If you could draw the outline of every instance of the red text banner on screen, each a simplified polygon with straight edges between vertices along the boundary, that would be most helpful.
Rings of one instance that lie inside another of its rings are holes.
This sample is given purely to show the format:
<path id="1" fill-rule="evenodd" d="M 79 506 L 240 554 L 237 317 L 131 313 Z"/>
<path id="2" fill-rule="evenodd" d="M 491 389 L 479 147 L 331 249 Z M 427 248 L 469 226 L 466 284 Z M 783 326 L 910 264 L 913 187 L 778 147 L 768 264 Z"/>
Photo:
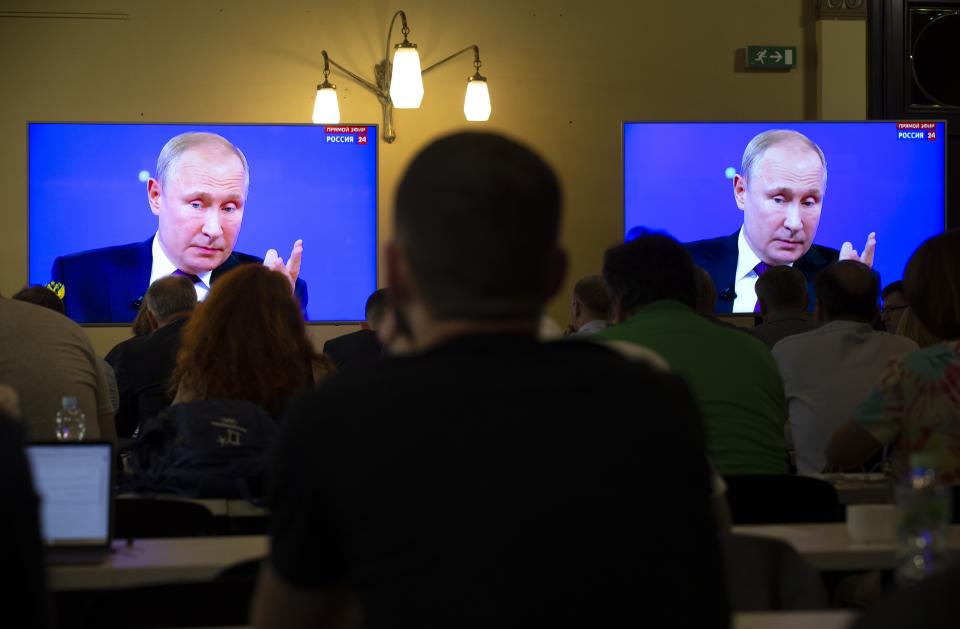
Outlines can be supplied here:
<path id="1" fill-rule="evenodd" d="M 911 121 L 897 122 L 897 136 L 898 140 L 918 140 L 937 141 L 936 122 Z"/>
<path id="2" fill-rule="evenodd" d="M 358 144 L 363 145 L 368 143 L 368 128 L 364 126 L 325 126 L 325 142 L 333 144 Z"/>

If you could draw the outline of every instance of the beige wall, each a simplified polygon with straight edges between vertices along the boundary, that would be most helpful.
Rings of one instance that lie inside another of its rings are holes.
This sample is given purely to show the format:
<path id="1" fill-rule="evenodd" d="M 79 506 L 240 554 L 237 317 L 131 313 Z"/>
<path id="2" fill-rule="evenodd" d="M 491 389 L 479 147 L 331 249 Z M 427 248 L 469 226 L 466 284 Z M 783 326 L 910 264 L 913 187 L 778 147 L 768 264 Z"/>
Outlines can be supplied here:
<path id="1" fill-rule="evenodd" d="M 818 99 L 817 118 L 828 120 L 857 120 L 866 118 L 867 104 L 867 71 L 865 61 L 867 46 L 867 26 L 865 20 L 823 20 L 816 24 L 816 38 L 820 61 L 817 66 L 818 88 Z"/>
<path id="2" fill-rule="evenodd" d="M 320 80 L 320 50 L 325 47 L 335 59 L 367 77 L 382 54 L 383 39 L 392 10 L 404 8 L 410 19 L 411 35 L 427 64 L 473 42 L 480 45 L 493 100 L 493 117 L 483 128 L 508 132 L 536 147 L 554 163 L 565 185 L 568 206 L 562 238 L 571 255 L 571 277 L 549 312 L 563 324 L 573 279 L 599 269 L 604 248 L 616 241 L 621 231 L 620 124 L 623 119 L 799 119 L 815 115 L 814 25 L 804 0 L 747 0 L 672 2 L 532 0 L 363 2 L 228 0 L 153 1 L 81 0 L 74 1 L 0 0 L 0 11 L 123 11 L 127 20 L 0 18 L 0 212 L 0 292 L 10 294 L 26 280 L 25 121 L 32 120 L 210 122 L 308 122 L 316 83 Z M 467 127 L 461 112 L 465 78 L 473 70 L 467 56 L 427 75 L 422 110 L 397 112 L 398 141 L 380 147 L 380 230 L 383 238 L 390 234 L 391 200 L 400 170 L 418 147 L 439 134 Z M 801 67 L 785 73 L 747 73 L 737 67 L 736 50 L 752 43 L 799 45 Z M 380 121 L 376 99 L 341 75 L 335 76 L 345 121 Z M 123 331 L 94 331 L 98 348 L 108 347 Z"/>

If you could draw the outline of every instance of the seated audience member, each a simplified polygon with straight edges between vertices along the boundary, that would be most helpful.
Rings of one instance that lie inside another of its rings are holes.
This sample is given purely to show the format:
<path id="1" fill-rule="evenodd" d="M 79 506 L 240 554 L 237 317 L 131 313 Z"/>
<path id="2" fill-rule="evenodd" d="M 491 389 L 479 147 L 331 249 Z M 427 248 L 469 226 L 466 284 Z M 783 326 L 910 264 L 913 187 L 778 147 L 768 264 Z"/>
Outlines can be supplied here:
<path id="1" fill-rule="evenodd" d="M 58 295 L 48 288 L 40 285 L 32 285 L 24 288 L 13 295 L 12 299 L 42 306 L 64 315 L 64 306 L 63 302 Z"/>
<path id="2" fill-rule="evenodd" d="M 914 341 L 921 348 L 925 348 L 943 341 L 931 333 L 908 307 L 903 310 L 895 331 L 897 335 L 902 336 Z"/>
<path id="3" fill-rule="evenodd" d="M 543 305 L 561 286 L 566 259 L 557 242 L 561 195 L 554 172 L 531 150 L 496 134 L 462 133 L 436 140 L 412 161 L 397 189 L 394 240 L 385 251 L 391 294 L 408 321 L 418 353 L 378 363 L 369 370 L 342 373 L 293 405 L 282 426 L 274 473 L 271 552 L 261 571 L 252 620 L 256 627 L 358 626 L 375 627 L 532 627 L 690 624 L 699 627 L 726 627 L 729 620 L 715 528 L 710 513 L 711 477 L 695 406 L 680 378 L 629 361 L 601 344 L 584 341 L 538 342 L 535 335 Z M 670 544 L 650 543 L 664 534 L 664 522 L 650 510 L 670 514 Z M 655 482 L 666 470 L 670 482 Z"/>
<path id="4" fill-rule="evenodd" d="M 770 267 L 756 280 L 755 289 L 763 322 L 747 331 L 771 348 L 780 340 L 791 335 L 811 331 L 815 326 L 807 311 L 808 302 L 806 277 L 800 271 L 788 266 Z"/>
<path id="5" fill-rule="evenodd" d="M 945 340 L 894 359 L 848 421 L 834 433 L 826 453 L 828 466 L 838 468 L 854 467 L 871 458 L 884 446 L 893 446 L 892 472 L 899 476 L 908 469 L 911 455 L 921 453 L 935 457 L 937 469 L 943 480 L 949 483 L 960 481 L 960 402 L 956 393 L 960 388 L 960 231 L 953 230 L 926 240 L 911 257 L 905 269 L 903 294 L 907 303 L 920 321 L 931 333 Z"/>
<path id="6" fill-rule="evenodd" d="M 309 389 L 333 368 L 325 357 L 318 356 L 306 334 L 305 325 L 300 307 L 285 276 L 262 265 L 245 264 L 225 273 L 213 286 L 204 302 L 189 319 L 181 332 L 181 341 L 170 383 L 170 392 L 176 392 L 173 403 L 210 399 L 245 400 L 261 406 L 271 417 L 277 417 L 293 394 Z"/>
<path id="7" fill-rule="evenodd" d="M 875 271 L 857 261 L 840 261 L 827 267 L 819 273 L 815 281 L 816 296 L 815 318 L 823 324 L 813 330 L 785 338 L 773 347 L 773 354 L 782 375 L 789 408 L 789 425 L 796 454 L 797 468 L 800 474 L 822 473 L 826 464 L 824 452 L 834 430 L 848 418 L 879 377 L 892 358 L 917 349 L 917 345 L 908 338 L 874 330 L 872 324 L 878 313 L 879 276 Z M 776 269 L 770 269 L 760 279 L 764 279 Z"/>
<path id="8" fill-rule="evenodd" d="M 131 329 L 134 336 L 141 336 L 149 333 L 155 330 L 151 321 L 147 314 L 147 309 L 144 302 L 142 302 L 131 325 Z"/>
<path id="9" fill-rule="evenodd" d="M 780 374 L 768 350 L 758 341 L 739 331 L 717 325 L 696 313 L 696 283 L 693 259 L 683 246 L 668 235 L 651 234 L 609 249 L 604 256 L 604 277 L 611 293 L 615 326 L 599 334 L 598 338 L 631 342 L 649 348 L 664 358 L 672 370 L 687 378 L 706 424 L 707 448 L 711 460 L 721 474 L 785 474 L 788 470 L 783 428 L 787 413 Z"/>
<path id="10" fill-rule="evenodd" d="M 538 324 L 537 337 L 543 341 L 551 341 L 561 339 L 564 335 L 564 331 L 558 323 L 545 313 L 542 314 Z"/>
<path id="11" fill-rule="evenodd" d="M 383 346 L 378 338 L 378 331 L 384 319 L 388 306 L 389 295 L 387 288 L 380 288 L 373 292 L 368 298 L 365 305 L 365 321 L 361 323 L 361 330 L 328 340 L 323 347 L 323 353 L 333 361 L 338 371 L 359 366 L 366 366 L 380 359 L 383 354 Z"/>
<path id="12" fill-rule="evenodd" d="M 415 351 L 411 331 L 404 315 L 390 299 L 388 299 L 383 317 L 379 326 L 376 331 L 377 337 L 384 348 L 384 354 L 390 356 L 397 356 L 409 354 Z"/>
<path id="13" fill-rule="evenodd" d="M 899 322 L 904 313 L 907 308 L 903 293 L 903 280 L 897 280 L 887 285 L 882 291 L 881 296 L 883 303 L 881 311 L 881 321 L 888 332 L 895 333 L 898 328 Z"/>
<path id="14" fill-rule="evenodd" d="M 115 439 L 112 407 L 104 367 L 83 330 L 66 316 L 34 304 L 0 297 L 0 382 L 9 385 L 17 392 L 24 426 L 29 440 L 51 440 L 56 438 L 56 413 L 61 409 L 63 396 L 74 396 L 86 417 L 85 439 Z"/>
<path id="15" fill-rule="evenodd" d="M 40 535 L 39 500 L 34 488 L 30 469 L 24 451 L 24 431 L 18 423 L 0 407 L 0 490 L 4 503 L 4 515 L 0 520 L 0 563 L 8 577 L 4 585 L 3 612 L 4 627 L 45 628 L 51 626 L 46 584 L 46 572 Z"/>
<path id="16" fill-rule="evenodd" d="M 695 311 L 702 316 L 706 317 L 718 322 L 719 320 L 715 318 L 717 296 L 717 292 L 712 278 L 708 272 L 702 267 L 695 265 L 694 269 L 696 277 L 697 291 L 697 300 Z"/>
<path id="17" fill-rule="evenodd" d="M 35 285 L 24 288 L 13 296 L 14 300 L 22 301 L 35 304 L 65 315 L 65 310 L 63 302 L 59 296 L 50 289 L 44 286 Z M 96 359 L 103 369 L 106 379 L 111 409 L 110 413 L 115 415 L 119 407 L 119 391 L 115 372 L 111 364 L 97 354 Z"/>
<path id="18" fill-rule="evenodd" d="M 128 339 L 117 344 L 106 354 L 105 359 L 108 364 L 113 365 L 117 362 L 117 356 L 118 352 L 123 351 L 124 346 L 134 338 L 140 337 L 149 334 L 156 329 L 147 314 L 147 309 L 145 304 L 145 300 L 141 300 L 138 310 L 131 325 L 132 338 Z"/>
<path id="19" fill-rule="evenodd" d="M 716 316 L 717 291 L 712 278 L 706 270 L 698 265 L 694 265 L 694 270 L 696 278 L 696 288 L 697 294 L 695 311 L 700 315 L 714 324 L 743 333 L 746 329 L 724 320 Z"/>
<path id="20" fill-rule="evenodd" d="M 121 403 L 116 418 L 117 432 L 120 437 L 130 437 L 143 421 L 152 417 L 171 404 L 172 400 L 168 391 L 170 378 L 180 344 L 182 330 L 197 304 L 196 291 L 190 278 L 180 275 L 171 275 L 156 280 L 149 288 L 144 298 L 145 312 L 153 332 L 132 338 L 117 345 L 108 355 L 117 377 Z"/>
<path id="21" fill-rule="evenodd" d="M 610 298 L 602 277 L 598 275 L 589 275 L 578 280 L 574 286 L 570 315 L 570 321 L 567 332 L 569 336 L 588 336 L 608 328 Z"/>

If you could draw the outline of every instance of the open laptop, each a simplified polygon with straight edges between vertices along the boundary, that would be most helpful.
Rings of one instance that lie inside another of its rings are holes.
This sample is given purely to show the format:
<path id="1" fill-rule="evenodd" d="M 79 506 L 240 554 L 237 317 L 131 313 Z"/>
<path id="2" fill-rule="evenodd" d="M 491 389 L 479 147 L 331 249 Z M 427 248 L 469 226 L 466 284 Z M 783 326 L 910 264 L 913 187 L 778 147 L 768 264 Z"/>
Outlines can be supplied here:
<path id="1" fill-rule="evenodd" d="M 40 498 L 40 511 L 41 533 L 46 545 L 47 563 L 70 564 L 97 563 L 103 561 L 109 552 L 112 532 L 113 452 L 109 442 L 53 442 L 28 444 L 26 450 L 36 490 Z"/>

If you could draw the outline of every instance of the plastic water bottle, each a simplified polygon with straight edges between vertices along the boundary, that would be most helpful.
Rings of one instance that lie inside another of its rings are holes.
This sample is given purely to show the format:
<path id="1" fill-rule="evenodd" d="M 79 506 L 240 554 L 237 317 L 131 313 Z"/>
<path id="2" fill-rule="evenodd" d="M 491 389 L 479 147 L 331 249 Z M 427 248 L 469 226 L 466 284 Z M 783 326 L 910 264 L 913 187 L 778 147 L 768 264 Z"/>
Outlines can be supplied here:
<path id="1" fill-rule="evenodd" d="M 57 439 L 63 441 L 79 441 L 83 439 L 86 431 L 86 417 L 82 410 L 78 407 L 76 397 L 72 396 L 62 396 L 62 408 L 56 413 L 56 431 Z"/>
<path id="2" fill-rule="evenodd" d="M 935 459 L 925 455 L 914 455 L 911 459 L 910 473 L 896 489 L 897 517 L 897 535 L 899 546 L 898 564 L 896 575 L 898 584 L 905 585 L 916 583 L 942 568 L 945 563 L 945 547 L 949 537 L 952 509 L 950 488 L 939 482 L 936 476 Z"/>

